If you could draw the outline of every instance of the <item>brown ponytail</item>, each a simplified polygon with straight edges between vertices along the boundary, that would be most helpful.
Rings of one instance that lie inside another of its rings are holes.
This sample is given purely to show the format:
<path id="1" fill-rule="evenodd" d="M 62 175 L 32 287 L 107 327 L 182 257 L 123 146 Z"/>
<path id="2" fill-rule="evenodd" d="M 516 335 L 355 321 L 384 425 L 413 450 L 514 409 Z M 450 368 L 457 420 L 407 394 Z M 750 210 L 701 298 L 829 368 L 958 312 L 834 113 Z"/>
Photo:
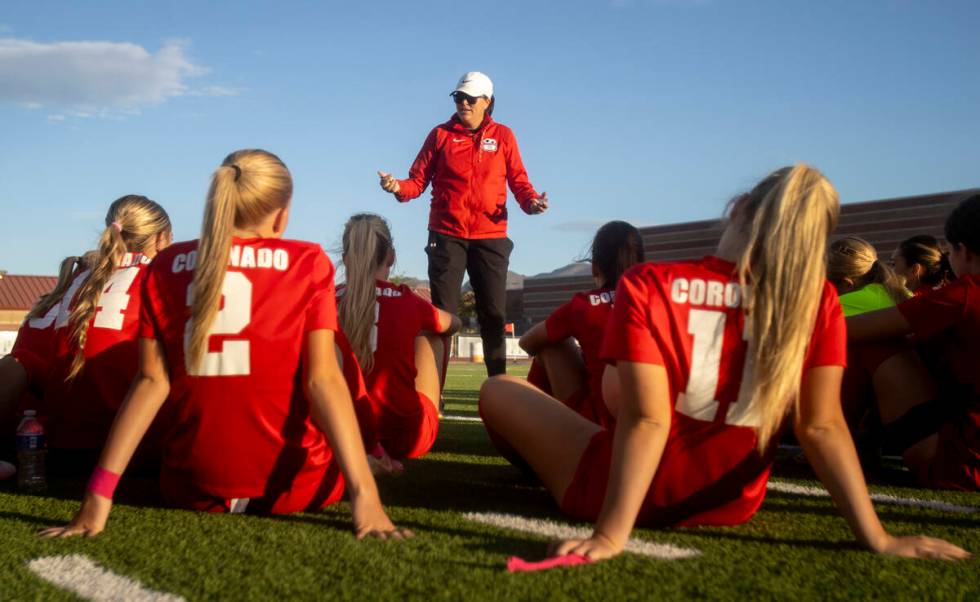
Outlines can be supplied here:
<path id="1" fill-rule="evenodd" d="M 72 380 L 80 373 L 84 365 L 84 349 L 91 320 L 95 313 L 104 289 L 115 270 L 119 266 L 127 252 L 140 252 L 147 248 L 159 233 L 171 230 L 171 224 L 168 215 L 159 204 L 143 196 L 127 195 L 113 202 L 108 211 L 105 220 L 106 227 L 99 239 L 98 247 L 88 260 L 91 272 L 79 291 L 69 318 L 70 337 L 76 350 L 69 373 L 66 380 Z"/>
<path id="2" fill-rule="evenodd" d="M 385 263 L 394 246 L 388 223 L 378 215 L 365 213 L 352 216 L 345 226 L 343 237 L 343 261 L 345 270 L 346 286 L 339 304 L 339 322 L 365 374 L 370 373 L 374 364 L 371 336 L 376 321 L 377 287 L 375 277 L 376 270 Z"/>
<path id="3" fill-rule="evenodd" d="M 285 164 L 274 154 L 259 149 L 247 149 L 234 152 L 227 156 L 213 175 L 207 198 L 205 212 L 198 246 L 191 307 L 192 324 L 186 358 L 188 366 L 200 366 L 205 353 L 208 334 L 219 310 L 223 284 L 231 247 L 233 229 L 255 225 L 274 211 L 288 207 L 292 192 L 292 178 Z"/>
<path id="4" fill-rule="evenodd" d="M 642 237 L 638 229 L 627 222 L 618 220 L 609 222 L 600 227 L 593 240 L 591 248 L 591 262 L 598 276 L 602 278 L 603 282 L 602 286 L 606 288 L 615 288 L 621 275 L 628 269 L 636 264 L 644 261 L 644 251 Z"/>

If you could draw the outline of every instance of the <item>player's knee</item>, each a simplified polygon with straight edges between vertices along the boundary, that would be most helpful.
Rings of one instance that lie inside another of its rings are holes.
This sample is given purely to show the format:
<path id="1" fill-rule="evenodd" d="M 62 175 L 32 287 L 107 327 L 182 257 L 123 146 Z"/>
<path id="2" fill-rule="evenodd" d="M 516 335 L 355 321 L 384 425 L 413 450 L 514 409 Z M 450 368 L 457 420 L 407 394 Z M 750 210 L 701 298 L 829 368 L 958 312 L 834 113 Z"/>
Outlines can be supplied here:
<path id="1" fill-rule="evenodd" d="M 507 404 L 508 399 L 512 396 L 507 394 L 520 381 L 517 378 L 505 375 L 500 375 L 491 377 L 484 381 L 481 387 L 479 397 L 479 408 L 481 415 L 485 418 L 495 416 L 502 411 Z"/>

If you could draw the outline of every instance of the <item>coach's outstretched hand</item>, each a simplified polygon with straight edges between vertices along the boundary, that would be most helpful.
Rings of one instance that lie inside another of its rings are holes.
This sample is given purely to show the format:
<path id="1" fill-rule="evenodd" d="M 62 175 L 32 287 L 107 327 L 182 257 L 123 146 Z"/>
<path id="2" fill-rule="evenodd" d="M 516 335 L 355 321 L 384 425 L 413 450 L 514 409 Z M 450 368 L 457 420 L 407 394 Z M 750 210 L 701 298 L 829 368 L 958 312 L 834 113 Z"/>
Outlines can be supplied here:
<path id="1" fill-rule="evenodd" d="M 875 550 L 880 554 L 914 558 L 928 558 L 946 560 L 963 560 L 972 556 L 969 552 L 951 543 L 941 539 L 924 536 L 911 536 L 895 537 L 888 534 L 886 541 Z"/>
<path id="2" fill-rule="evenodd" d="M 403 540 L 415 536 L 411 530 L 396 527 L 384 511 L 378 499 L 364 499 L 370 496 L 352 496 L 351 503 L 355 533 L 358 540 L 370 537 L 384 540 L 389 539 Z"/>
<path id="3" fill-rule="evenodd" d="M 377 171 L 380 180 L 380 184 L 383 190 L 392 194 L 399 192 L 400 186 L 397 180 L 389 173 Z"/>
<path id="4" fill-rule="evenodd" d="M 111 500 L 91 492 L 87 492 L 78 511 L 73 519 L 66 525 L 62 527 L 52 527 L 41 530 L 38 534 L 41 538 L 62 538 L 80 535 L 93 538 L 104 530 L 112 505 Z"/>
<path id="5" fill-rule="evenodd" d="M 592 561 L 597 561 L 612 558 L 622 552 L 623 546 L 616 544 L 607 538 L 599 534 L 595 534 L 587 539 L 572 539 L 559 541 L 552 545 L 552 556 L 564 556 L 570 554 L 576 554 L 587 558 Z"/>
<path id="6" fill-rule="evenodd" d="M 545 212 L 548 208 L 548 197 L 546 192 L 543 192 L 541 196 L 536 199 L 531 200 L 527 213 L 533 215 Z"/>

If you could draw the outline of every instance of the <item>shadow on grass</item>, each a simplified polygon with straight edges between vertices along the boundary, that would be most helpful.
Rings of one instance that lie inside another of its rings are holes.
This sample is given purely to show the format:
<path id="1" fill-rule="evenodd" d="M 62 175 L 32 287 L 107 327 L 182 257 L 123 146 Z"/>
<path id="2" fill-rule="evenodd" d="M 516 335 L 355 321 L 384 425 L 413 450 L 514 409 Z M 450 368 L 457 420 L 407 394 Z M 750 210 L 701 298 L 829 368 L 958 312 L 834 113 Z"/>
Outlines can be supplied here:
<path id="1" fill-rule="evenodd" d="M 490 508 L 497 512 L 518 514 L 531 517 L 552 518 L 556 516 L 556 504 L 546 490 L 513 467 L 506 465 L 473 464 L 460 462 L 421 459 L 413 462 L 405 476 L 395 479 L 378 480 L 385 505 L 440 511 L 466 512 L 471 511 L 486 511 Z"/>
<path id="2" fill-rule="evenodd" d="M 709 531 L 705 530 L 688 530 L 681 529 L 674 531 L 694 537 L 701 537 L 709 539 L 716 539 L 734 541 L 745 543 L 756 543 L 770 545 L 782 545 L 800 548 L 816 549 L 832 551 L 861 551 L 865 550 L 856 541 L 850 540 L 833 541 L 792 538 L 782 538 L 742 533 L 731 530 L 718 529 Z"/>
<path id="3" fill-rule="evenodd" d="M 472 529 L 445 526 L 436 523 L 402 519 L 395 521 L 398 527 L 411 529 L 419 538 L 434 533 L 458 539 L 462 547 L 471 550 L 478 550 L 486 553 L 506 555 L 518 555 L 531 558 L 543 558 L 547 555 L 548 541 L 543 541 L 532 536 L 523 537 L 513 532 L 502 534 L 496 529 L 474 522 Z M 350 518 L 328 511 L 320 513 L 313 513 L 277 516 L 276 519 L 289 523 L 300 523 L 352 533 L 352 524 Z M 460 561 L 457 557 L 449 560 L 453 564 L 482 568 L 495 568 L 494 564 Z M 500 568 L 505 568 L 501 563 Z"/>
<path id="4" fill-rule="evenodd" d="M 919 512 L 902 512 L 899 506 L 878 503 L 876 507 L 877 516 L 883 521 L 898 522 L 920 525 L 931 525 L 972 528 L 980 527 L 980 516 L 974 515 L 952 516 L 947 515 L 939 516 L 932 516 L 924 515 Z M 840 513 L 834 506 L 830 498 L 806 498 L 808 502 L 822 502 L 819 506 L 811 503 L 799 504 L 801 497 L 783 493 L 769 492 L 763 510 L 768 513 L 779 514 L 807 514 L 816 516 L 839 517 Z M 920 510 L 936 512 L 936 510 L 924 508 Z"/>
<path id="5" fill-rule="evenodd" d="M 903 469 L 901 465 L 886 463 L 879 467 L 871 468 L 863 467 L 867 484 L 911 488 L 921 488 L 915 481 L 911 473 Z M 817 480 L 817 476 L 809 464 L 798 460 L 788 453 L 780 451 L 773 463 L 772 476 L 783 478 Z"/>
<path id="6" fill-rule="evenodd" d="M 461 422 L 442 421 L 440 425 L 439 433 L 432 450 L 434 452 L 487 457 L 494 457 L 499 455 L 490 442 L 483 424 L 476 422 Z"/>
<path id="7" fill-rule="evenodd" d="M 447 403 L 463 403 L 475 405 L 478 401 L 479 397 L 479 389 L 474 390 L 470 389 L 452 389 L 448 388 L 444 390 L 443 395 Z"/>

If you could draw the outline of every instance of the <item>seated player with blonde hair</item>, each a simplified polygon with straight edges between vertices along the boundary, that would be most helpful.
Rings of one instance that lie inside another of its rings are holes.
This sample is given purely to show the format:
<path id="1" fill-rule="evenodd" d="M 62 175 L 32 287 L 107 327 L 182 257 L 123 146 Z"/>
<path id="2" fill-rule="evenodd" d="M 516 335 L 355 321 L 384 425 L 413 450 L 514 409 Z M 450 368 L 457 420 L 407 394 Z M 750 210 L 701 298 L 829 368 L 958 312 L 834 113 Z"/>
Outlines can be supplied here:
<path id="1" fill-rule="evenodd" d="M 481 388 L 480 409 L 485 423 L 531 466 L 567 516 L 597 522 L 590 538 L 560 542 L 556 552 L 597 560 L 620 554 L 634 526 L 728 525 L 746 522 L 762 504 L 778 432 L 789 417 L 802 447 L 860 544 L 883 554 L 952 559 L 970 555 L 949 542 L 925 537 L 894 537 L 884 530 L 873 508 L 840 405 L 839 392 L 845 357 L 846 336 L 839 302 L 825 275 L 824 257 L 829 234 L 836 225 L 839 209 L 837 192 L 820 172 L 803 164 L 776 171 L 732 203 L 730 218 L 715 255 L 694 261 L 636 265 L 621 278 L 601 355 L 615 365 L 621 391 L 618 399 L 605 398 L 617 422 L 613 431 L 590 422 L 524 381 L 507 377 L 492 378 Z"/>
<path id="2" fill-rule="evenodd" d="M 212 512 L 286 513 L 317 510 L 340 500 L 348 487 L 356 536 L 403 537 L 411 533 L 395 528 L 383 509 L 366 458 L 348 390 L 335 357 L 334 336 L 337 327 L 333 266 L 319 244 L 283 239 L 289 216 L 293 186 L 291 174 L 279 157 L 263 150 L 241 150 L 228 155 L 213 174 L 199 240 L 177 243 L 160 253 L 152 264 L 143 289 L 139 373 L 115 421 L 80 508 L 68 526 L 43 530 L 43 536 L 95 535 L 104 529 L 110 512 L 114 488 L 140 440 L 165 401 L 175 414 L 163 448 L 160 482 L 165 499 L 175 507 Z"/>

